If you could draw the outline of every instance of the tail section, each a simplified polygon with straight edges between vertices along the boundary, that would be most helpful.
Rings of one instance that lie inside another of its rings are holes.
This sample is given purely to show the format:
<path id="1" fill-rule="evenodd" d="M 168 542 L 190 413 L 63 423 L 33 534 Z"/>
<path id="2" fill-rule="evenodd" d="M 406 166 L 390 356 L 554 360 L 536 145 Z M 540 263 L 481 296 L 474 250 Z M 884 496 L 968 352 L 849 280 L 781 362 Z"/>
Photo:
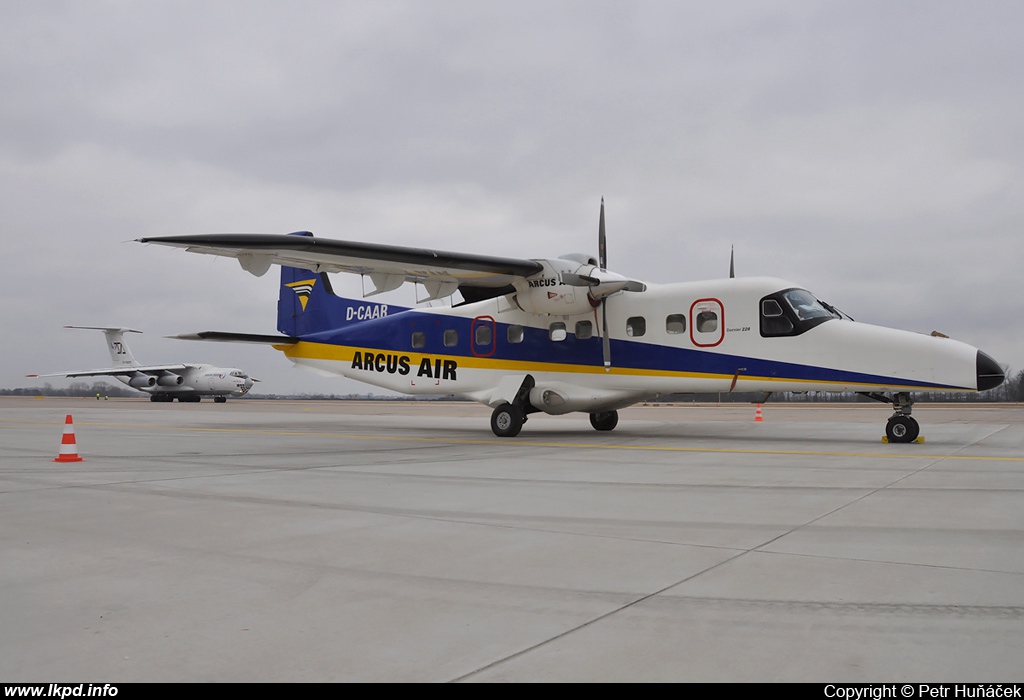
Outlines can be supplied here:
<path id="1" fill-rule="evenodd" d="M 127 344 L 124 340 L 123 334 L 128 332 L 141 333 L 141 331 L 120 327 L 98 327 L 64 326 L 68 328 L 96 330 L 103 331 L 106 338 L 108 347 L 114 368 L 139 366 Z"/>
<path id="2" fill-rule="evenodd" d="M 278 306 L 278 331 L 288 336 L 301 338 L 368 320 L 382 318 L 408 309 L 398 306 L 350 299 L 335 295 L 327 273 L 282 266 Z M 291 235 L 312 235 L 305 232 Z"/>

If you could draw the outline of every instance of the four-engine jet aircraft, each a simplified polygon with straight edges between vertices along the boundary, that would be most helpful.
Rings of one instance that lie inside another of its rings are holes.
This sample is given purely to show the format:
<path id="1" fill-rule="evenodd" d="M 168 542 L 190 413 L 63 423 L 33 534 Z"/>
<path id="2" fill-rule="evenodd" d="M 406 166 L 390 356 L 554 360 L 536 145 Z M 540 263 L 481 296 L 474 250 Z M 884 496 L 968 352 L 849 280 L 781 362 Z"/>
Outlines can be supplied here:
<path id="1" fill-rule="evenodd" d="M 1000 385 L 1005 375 L 995 360 L 972 346 L 950 339 L 855 322 L 796 284 L 773 278 L 740 278 L 658 285 L 628 279 L 607 269 L 603 200 L 599 226 L 599 257 L 577 254 L 551 259 L 515 259 L 314 238 L 311 233 L 192 235 L 136 239 L 196 252 L 237 258 L 244 270 L 261 277 L 273 265 L 282 265 L 277 337 L 209 331 L 180 338 L 270 343 L 294 362 L 407 394 L 453 394 L 492 406 L 491 428 L 498 437 L 516 436 L 530 413 L 587 412 L 596 430 L 612 430 L 618 422 L 617 409 L 670 393 L 852 391 L 893 405 L 894 412 L 885 429 L 890 442 L 913 442 L 920 427 L 911 414 L 911 392 L 981 391 Z M 359 273 L 373 285 L 364 297 L 395 289 L 407 282 L 423 285 L 425 302 L 461 292 L 464 302 L 441 308 L 405 308 L 334 296 L 326 272 Z"/>
<path id="2" fill-rule="evenodd" d="M 228 396 L 242 396 L 250 390 L 255 380 L 239 369 L 217 367 L 212 365 L 190 363 L 155 365 L 140 365 L 134 358 L 124 338 L 124 333 L 141 331 L 119 327 L 98 327 L 64 326 L 73 328 L 104 331 L 114 367 L 101 369 L 60 372 L 41 375 L 27 375 L 33 377 L 61 376 L 66 377 L 111 376 L 133 388 L 149 393 L 152 402 L 172 402 L 175 398 L 180 402 L 200 402 L 202 396 L 213 396 L 215 402 L 226 402 Z"/>

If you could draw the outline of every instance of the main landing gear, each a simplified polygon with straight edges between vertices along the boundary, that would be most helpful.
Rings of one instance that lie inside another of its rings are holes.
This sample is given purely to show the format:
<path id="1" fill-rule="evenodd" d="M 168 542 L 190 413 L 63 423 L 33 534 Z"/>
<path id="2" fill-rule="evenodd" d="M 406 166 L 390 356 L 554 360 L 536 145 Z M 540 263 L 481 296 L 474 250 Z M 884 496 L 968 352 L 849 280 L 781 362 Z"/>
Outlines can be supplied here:
<path id="1" fill-rule="evenodd" d="M 494 434 L 499 437 L 513 437 L 517 436 L 526 420 L 526 415 L 522 410 L 511 404 L 507 403 L 503 403 L 493 410 L 491 418 L 491 427 Z"/>
<path id="2" fill-rule="evenodd" d="M 873 392 L 860 394 L 878 401 L 892 404 L 895 412 L 886 423 L 886 438 L 891 443 L 912 443 L 919 437 L 920 427 L 917 421 L 911 415 L 911 409 L 914 402 L 908 393 L 895 393 L 890 397 L 883 394 Z"/>
<path id="3" fill-rule="evenodd" d="M 499 437 L 514 437 L 518 435 L 527 419 L 527 414 L 538 411 L 529 401 L 529 394 L 536 384 L 532 375 L 526 375 L 516 395 L 511 403 L 503 403 L 494 409 L 491 418 L 491 427 L 494 434 Z"/>
<path id="4" fill-rule="evenodd" d="M 590 413 L 590 421 L 593 428 L 599 431 L 610 431 L 614 429 L 618 422 L 618 415 L 616 410 L 609 411 Z"/>
<path id="5" fill-rule="evenodd" d="M 518 435 L 527 419 L 526 412 L 512 404 L 504 403 L 492 411 L 491 422 L 491 427 L 494 434 L 499 437 L 514 437 Z M 618 423 L 618 412 L 613 410 L 589 414 L 591 424 L 596 431 L 612 431 Z"/>
<path id="6" fill-rule="evenodd" d="M 536 383 L 531 375 L 527 375 L 512 402 L 506 402 L 501 404 L 494 409 L 491 416 L 491 424 L 492 432 L 498 437 L 514 437 L 518 435 L 527 419 L 528 414 L 539 411 L 529 402 L 529 396 Z M 590 421 L 594 429 L 600 431 L 612 431 L 618 423 L 618 413 L 614 410 L 589 413 Z"/>

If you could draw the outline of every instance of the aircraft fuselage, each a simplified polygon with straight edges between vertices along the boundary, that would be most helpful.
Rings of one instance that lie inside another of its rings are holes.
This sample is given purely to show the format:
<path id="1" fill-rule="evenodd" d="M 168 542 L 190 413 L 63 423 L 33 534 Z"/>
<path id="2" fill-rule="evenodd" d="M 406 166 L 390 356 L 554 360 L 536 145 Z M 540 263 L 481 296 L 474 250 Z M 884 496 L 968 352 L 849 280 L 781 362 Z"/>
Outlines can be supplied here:
<path id="1" fill-rule="evenodd" d="M 776 278 L 744 278 L 649 286 L 645 292 L 613 295 L 606 300 L 611 363 L 606 369 L 602 355 L 602 315 L 595 306 L 585 313 L 544 315 L 523 311 L 512 297 L 501 297 L 471 304 L 433 309 L 366 310 L 364 301 L 358 313 L 369 320 L 310 336 L 293 345 L 280 347 L 293 362 L 407 394 L 454 394 L 495 406 L 509 399 L 510 377 L 532 376 L 537 388 L 531 398 L 534 408 L 550 413 L 609 410 L 662 394 L 744 391 L 855 391 L 859 392 L 978 391 L 979 353 L 975 348 L 951 339 L 869 325 L 834 316 L 802 319 L 787 297 L 772 296 L 800 287 Z"/>

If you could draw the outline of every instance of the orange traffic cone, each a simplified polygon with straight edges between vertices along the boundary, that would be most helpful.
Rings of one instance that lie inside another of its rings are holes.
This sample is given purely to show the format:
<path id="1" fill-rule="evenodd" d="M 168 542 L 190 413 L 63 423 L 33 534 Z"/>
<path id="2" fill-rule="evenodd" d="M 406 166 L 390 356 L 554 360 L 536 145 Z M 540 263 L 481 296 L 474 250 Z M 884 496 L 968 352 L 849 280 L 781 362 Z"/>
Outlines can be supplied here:
<path id="1" fill-rule="evenodd" d="M 73 423 L 71 413 L 66 416 L 64 430 L 58 456 L 52 461 L 57 462 L 72 462 L 85 461 L 78 455 Z"/>
<path id="2" fill-rule="evenodd" d="M 763 418 L 760 403 L 758 403 L 757 406 L 755 415 L 754 422 L 763 422 Z"/>

